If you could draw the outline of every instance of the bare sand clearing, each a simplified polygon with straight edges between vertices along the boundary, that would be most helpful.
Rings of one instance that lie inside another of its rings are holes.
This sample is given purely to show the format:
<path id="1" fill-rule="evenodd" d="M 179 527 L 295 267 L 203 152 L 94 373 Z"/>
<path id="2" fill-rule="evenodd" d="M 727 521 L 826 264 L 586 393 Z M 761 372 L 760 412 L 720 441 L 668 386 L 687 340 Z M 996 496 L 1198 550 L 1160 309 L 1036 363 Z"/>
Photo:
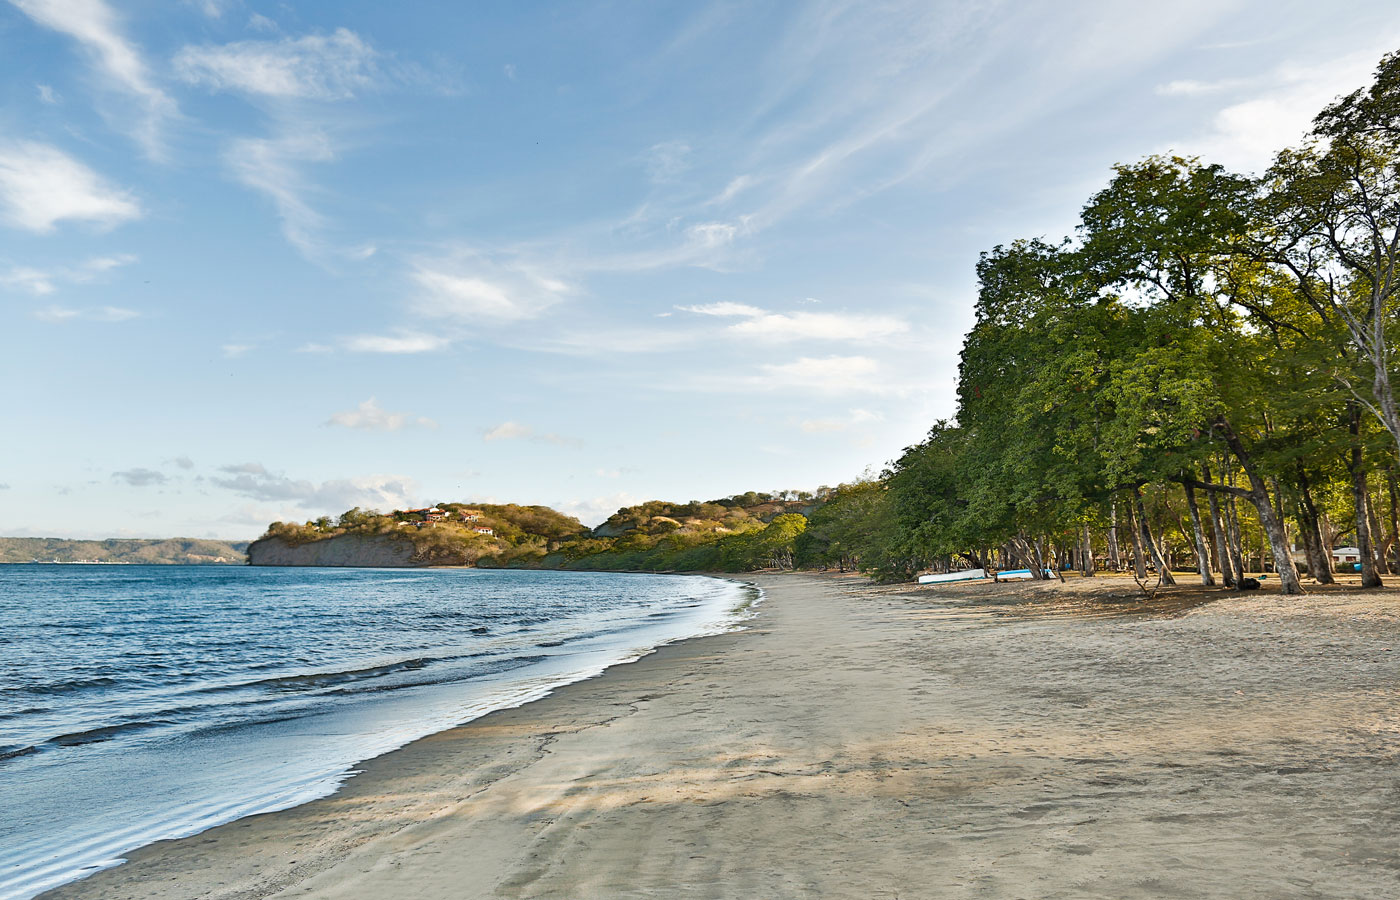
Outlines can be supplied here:
<path id="1" fill-rule="evenodd" d="M 134 854 L 130 863 L 46 895 L 55 898 L 551 898 L 1369 898 L 1400 898 L 1400 594 L 1331 592 L 1291 600 L 1264 593 L 1192 606 L 1191 591 L 1144 606 L 1127 580 L 1094 579 L 1080 586 L 941 586 L 939 590 L 871 588 L 861 580 L 791 575 L 758 578 L 769 598 L 748 632 L 684 642 L 519 709 L 504 711 L 374 760 L 336 796 L 288 811 L 248 819 Z"/>

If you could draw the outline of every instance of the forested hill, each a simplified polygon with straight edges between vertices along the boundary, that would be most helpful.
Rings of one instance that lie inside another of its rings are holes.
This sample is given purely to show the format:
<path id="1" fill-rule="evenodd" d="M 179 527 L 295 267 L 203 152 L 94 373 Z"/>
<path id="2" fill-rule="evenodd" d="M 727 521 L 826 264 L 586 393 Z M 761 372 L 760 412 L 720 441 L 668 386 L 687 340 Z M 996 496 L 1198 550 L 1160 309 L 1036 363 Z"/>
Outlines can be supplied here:
<path id="1" fill-rule="evenodd" d="M 375 565 L 457 565 L 628 570 L 711 570 L 742 571 L 768 565 L 792 565 L 793 540 L 805 529 L 806 517 L 825 502 L 828 492 L 746 493 L 711 501 L 672 502 L 652 501 L 621 509 L 594 530 L 548 507 L 446 502 L 429 507 L 383 513 L 353 509 L 337 517 L 298 523 L 274 522 L 249 551 L 253 564 L 357 564 L 354 559 L 375 558 Z M 328 542 L 353 538 L 354 553 L 330 554 L 323 551 Z M 365 556 L 371 545 L 393 552 Z"/>
<path id="2" fill-rule="evenodd" d="M 58 562 L 69 563 L 84 561 L 137 564 L 218 565 L 244 564 L 248 543 L 186 538 L 145 539 L 76 540 L 53 538 L 0 538 L 0 563 Z"/>

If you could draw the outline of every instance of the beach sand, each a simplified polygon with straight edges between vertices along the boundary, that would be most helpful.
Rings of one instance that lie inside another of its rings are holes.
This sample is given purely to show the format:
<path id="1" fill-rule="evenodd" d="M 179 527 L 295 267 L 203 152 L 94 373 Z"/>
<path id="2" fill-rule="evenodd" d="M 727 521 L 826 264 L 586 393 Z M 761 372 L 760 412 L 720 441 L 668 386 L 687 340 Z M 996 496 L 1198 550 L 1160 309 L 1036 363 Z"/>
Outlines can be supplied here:
<path id="1" fill-rule="evenodd" d="M 747 631 L 682 642 L 521 708 L 497 713 L 371 761 L 333 797 L 141 850 L 127 864 L 51 892 L 45 898 L 404 898 L 1116 898 L 1400 898 L 1400 594 L 1335 591 L 1288 599 L 1272 594 L 1182 593 L 1141 605 L 1128 579 L 1088 579 L 1079 584 L 877 589 L 858 577 L 756 576 L 768 597 Z"/>

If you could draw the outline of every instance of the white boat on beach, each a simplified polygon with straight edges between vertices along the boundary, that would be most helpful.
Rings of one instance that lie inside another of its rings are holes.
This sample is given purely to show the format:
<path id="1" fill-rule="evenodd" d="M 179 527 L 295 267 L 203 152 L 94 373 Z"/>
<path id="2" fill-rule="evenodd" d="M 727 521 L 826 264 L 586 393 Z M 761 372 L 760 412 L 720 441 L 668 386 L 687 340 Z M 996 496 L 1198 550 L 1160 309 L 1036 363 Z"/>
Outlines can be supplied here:
<path id="1" fill-rule="evenodd" d="M 986 570 L 981 568 L 944 573 L 920 575 L 918 579 L 918 584 L 928 584 L 943 583 L 982 579 L 986 578 Z"/>
<path id="2" fill-rule="evenodd" d="M 997 581 L 1020 580 L 1031 579 L 1033 576 L 1030 569 L 1021 569 L 1019 570 L 1009 570 L 996 573 L 995 578 Z M 1054 572 L 1049 569 L 1044 569 L 1045 578 L 1054 578 Z"/>

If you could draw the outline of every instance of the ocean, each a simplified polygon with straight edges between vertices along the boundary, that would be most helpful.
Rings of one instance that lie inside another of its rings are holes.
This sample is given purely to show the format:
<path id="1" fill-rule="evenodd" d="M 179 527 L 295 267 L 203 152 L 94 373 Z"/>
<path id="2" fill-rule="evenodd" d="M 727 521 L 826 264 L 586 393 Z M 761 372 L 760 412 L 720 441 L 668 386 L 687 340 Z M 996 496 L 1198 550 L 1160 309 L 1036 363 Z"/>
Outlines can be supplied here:
<path id="1" fill-rule="evenodd" d="M 180 837 L 250 814 L 285 808 L 331 793 L 362 761 L 496 709 L 521 704 L 674 640 L 733 629 L 755 597 L 750 587 L 699 576 L 475 570 L 393 570 L 0 564 L 0 900 L 19 900 L 121 861 L 123 853 L 157 840 Z"/>

